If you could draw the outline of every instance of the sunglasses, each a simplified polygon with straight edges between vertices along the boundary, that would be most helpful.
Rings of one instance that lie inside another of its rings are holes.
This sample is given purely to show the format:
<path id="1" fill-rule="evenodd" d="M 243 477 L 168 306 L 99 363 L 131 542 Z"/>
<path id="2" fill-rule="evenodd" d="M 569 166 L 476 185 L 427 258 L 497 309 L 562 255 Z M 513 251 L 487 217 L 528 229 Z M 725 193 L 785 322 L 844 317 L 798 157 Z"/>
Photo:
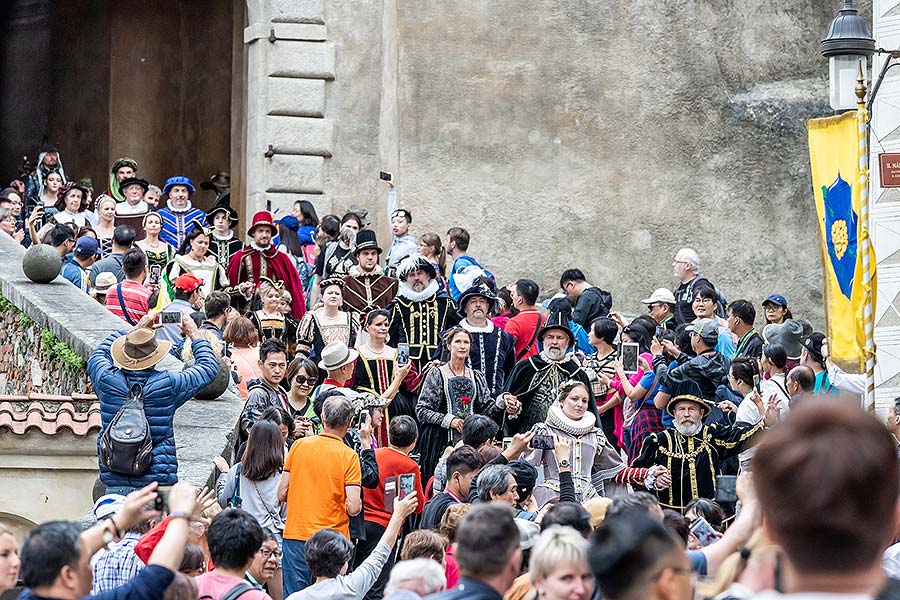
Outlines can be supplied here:
<path id="1" fill-rule="evenodd" d="M 294 380 L 296 384 L 301 385 L 313 386 L 318 379 L 309 377 L 297 376 Z"/>

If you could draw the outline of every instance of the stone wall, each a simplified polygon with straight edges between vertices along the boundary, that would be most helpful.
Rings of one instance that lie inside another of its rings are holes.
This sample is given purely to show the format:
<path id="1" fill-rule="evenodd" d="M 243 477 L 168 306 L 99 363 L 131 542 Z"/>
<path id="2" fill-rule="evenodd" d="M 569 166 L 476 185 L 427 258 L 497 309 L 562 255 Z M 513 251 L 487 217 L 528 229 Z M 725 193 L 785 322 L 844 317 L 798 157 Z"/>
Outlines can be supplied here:
<path id="1" fill-rule="evenodd" d="M 377 182 L 378 169 L 394 170 L 402 205 L 412 209 L 414 235 L 461 225 L 473 233 L 472 252 L 505 283 L 523 275 L 538 279 L 545 296 L 558 291 L 558 275 L 566 267 L 581 267 L 593 282 L 613 291 L 616 309 L 626 312 L 642 311 L 639 300 L 657 286 L 673 286 L 671 260 L 678 247 L 694 246 L 701 254 L 702 270 L 733 300 L 744 296 L 758 305 L 769 292 L 785 293 L 797 314 L 822 326 L 821 283 L 805 127 L 807 118 L 829 114 L 825 62 L 817 47 L 840 2 L 672 2 L 668 0 L 609 3 L 539 0 L 532 2 L 387 0 L 371 3 L 325 0 L 295 3 L 248 1 L 273 10 L 250 10 L 251 22 L 267 28 L 276 20 L 320 24 L 328 34 L 320 43 L 266 42 L 265 58 L 251 56 L 250 81 L 258 68 L 271 79 L 301 76 L 300 67 L 319 60 L 328 70 L 312 77 L 325 79 L 323 117 L 334 125 L 324 162 L 294 155 L 258 168 L 248 165 L 248 178 L 261 177 L 257 190 L 305 192 L 306 172 L 290 175 L 291 163 L 315 166 L 315 203 L 320 212 L 340 211 L 357 202 L 367 206 L 385 245 L 387 241 L 385 187 Z M 261 105 L 256 118 L 271 119 L 273 90 L 249 98 Z M 299 65 L 289 72 L 275 73 L 284 52 L 291 52 Z M 310 136 L 323 129 L 309 120 L 299 124 Z M 265 196 L 248 198 L 248 207 L 261 207 Z M 247 144 L 252 157 L 266 146 Z M 294 196 L 269 195 L 285 204 Z M 872 2 L 856 2 L 868 15 Z M 284 175 L 296 183 L 285 190 Z M 306 95 L 293 104 L 305 106 Z"/>
<path id="2" fill-rule="evenodd" d="M 32 393 L 67 396 L 92 393 L 91 383 L 87 373 L 85 361 L 71 350 L 65 342 L 59 341 L 49 330 L 40 328 L 33 320 L 0 295 L 0 395 L 28 395 Z"/>
<path id="3" fill-rule="evenodd" d="M 52 420 L 63 394 L 75 401 L 75 411 L 90 411 L 91 399 L 82 395 L 89 387 L 83 368 L 76 369 L 77 361 L 87 361 L 94 349 L 111 334 L 127 328 L 127 324 L 60 276 L 48 284 L 36 284 L 26 279 L 21 267 L 24 249 L 5 234 L 0 234 L 0 293 L 5 300 L 0 309 L 0 376 L 7 391 L 5 412 L 11 414 L 42 407 L 45 420 Z M 97 473 L 96 450 L 96 431 L 75 433 L 67 429 L 54 430 L 53 425 L 37 427 L 6 426 L 0 413 L 0 481 L 21 480 L 25 488 L 0 492 L 0 521 L 21 529 L 55 515 L 68 518 L 86 513 L 93 503 L 92 490 Z M 200 486 L 213 483 L 212 458 L 218 454 L 229 455 L 236 439 L 236 425 L 244 403 L 238 396 L 227 393 L 217 399 L 209 401 L 191 400 L 177 411 L 174 420 L 179 479 Z M 63 358 L 53 357 L 45 345 L 51 335 L 69 349 Z M 155 368 L 176 371 L 184 367 L 178 359 L 168 356 Z M 30 364 L 37 364 L 42 383 L 39 394 Z M 21 498 L 4 495 L 26 493 Z M 69 363 L 60 367 L 55 362 Z"/>

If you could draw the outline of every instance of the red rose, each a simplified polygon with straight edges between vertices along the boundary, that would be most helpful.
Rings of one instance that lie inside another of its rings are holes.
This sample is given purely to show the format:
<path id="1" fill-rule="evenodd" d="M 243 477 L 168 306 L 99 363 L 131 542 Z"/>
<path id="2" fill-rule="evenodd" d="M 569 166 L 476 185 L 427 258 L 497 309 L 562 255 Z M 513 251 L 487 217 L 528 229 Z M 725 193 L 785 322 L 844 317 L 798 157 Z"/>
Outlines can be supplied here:
<path id="1" fill-rule="evenodd" d="M 462 396 L 460 400 L 462 404 L 462 405 L 467 406 L 471 404 L 471 397 L 469 396 Z"/>

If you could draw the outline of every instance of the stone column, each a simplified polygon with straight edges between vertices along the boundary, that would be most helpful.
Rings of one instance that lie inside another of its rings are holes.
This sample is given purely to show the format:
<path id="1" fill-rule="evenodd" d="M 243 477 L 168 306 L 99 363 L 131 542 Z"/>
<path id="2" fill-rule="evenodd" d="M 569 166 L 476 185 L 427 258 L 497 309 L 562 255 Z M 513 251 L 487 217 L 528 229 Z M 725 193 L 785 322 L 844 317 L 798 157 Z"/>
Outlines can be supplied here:
<path id="1" fill-rule="evenodd" d="M 884 413 L 894 398 L 900 395 L 900 201 L 900 188 L 881 188 L 878 155 L 883 152 L 900 152 L 900 67 L 892 67 L 880 88 L 873 107 L 870 148 L 871 198 L 870 224 L 876 257 L 877 271 L 877 288 L 875 322 L 876 363 L 875 381 L 876 408 Z M 873 31 L 877 48 L 900 49 L 900 0 L 873 0 Z M 877 76 L 888 56 L 876 55 L 872 69 L 873 77 Z"/>
<path id="2" fill-rule="evenodd" d="M 247 138 L 245 152 L 246 209 L 248 216 L 270 204 L 281 215 L 289 213 L 294 200 L 307 199 L 321 205 L 323 192 L 323 166 L 333 149 L 334 123 L 326 117 L 325 96 L 326 82 L 335 78 L 335 46 L 327 40 L 323 0 L 247 0 L 249 24 L 244 31 L 244 43 L 248 45 L 247 88 Z"/>

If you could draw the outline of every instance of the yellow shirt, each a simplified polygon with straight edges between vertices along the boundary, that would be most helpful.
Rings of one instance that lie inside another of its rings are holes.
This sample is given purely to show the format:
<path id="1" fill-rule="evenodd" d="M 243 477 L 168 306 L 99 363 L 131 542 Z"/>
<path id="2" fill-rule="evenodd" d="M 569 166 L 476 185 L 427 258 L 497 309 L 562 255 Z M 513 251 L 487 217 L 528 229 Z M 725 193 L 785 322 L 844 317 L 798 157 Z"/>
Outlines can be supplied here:
<path id="1" fill-rule="evenodd" d="M 350 519 L 346 511 L 346 486 L 351 485 L 361 486 L 361 470 L 359 456 L 338 437 L 325 433 L 297 440 L 292 446 L 288 454 L 284 469 L 290 475 L 287 501 L 287 518 L 283 534 L 284 538 L 305 541 L 318 531 L 327 528 L 338 530 L 349 538 L 349 527 Z"/>

